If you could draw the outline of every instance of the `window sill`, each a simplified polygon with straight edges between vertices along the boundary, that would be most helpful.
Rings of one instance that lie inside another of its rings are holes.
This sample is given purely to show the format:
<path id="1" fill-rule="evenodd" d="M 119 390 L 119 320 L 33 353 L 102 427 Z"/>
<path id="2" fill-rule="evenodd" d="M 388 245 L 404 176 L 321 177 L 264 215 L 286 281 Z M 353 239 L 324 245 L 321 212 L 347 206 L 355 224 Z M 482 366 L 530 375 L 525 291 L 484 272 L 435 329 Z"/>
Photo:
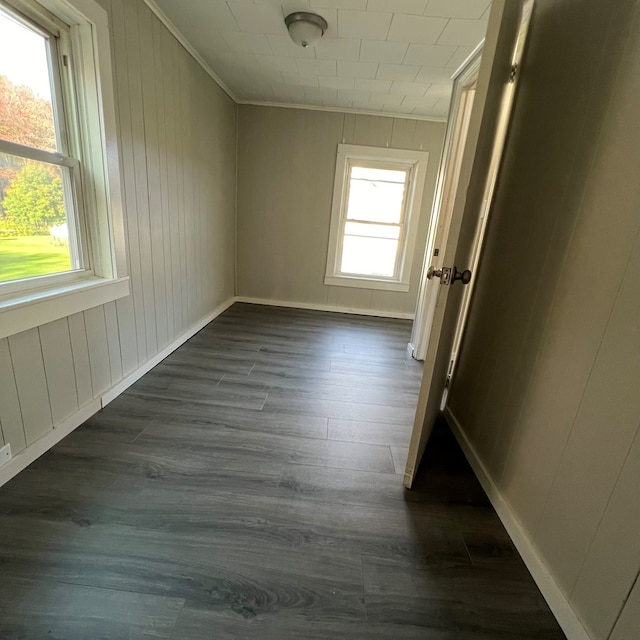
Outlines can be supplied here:
<path id="1" fill-rule="evenodd" d="M 403 282 L 369 278 L 361 278 L 350 276 L 325 276 L 324 283 L 326 285 L 347 287 L 400 292 L 408 292 L 410 287 L 409 282 Z"/>
<path id="2" fill-rule="evenodd" d="M 7 337 L 90 308 L 104 304 L 129 295 L 129 278 L 105 279 L 93 277 L 42 291 L 32 291 L 0 301 L 0 339 Z"/>

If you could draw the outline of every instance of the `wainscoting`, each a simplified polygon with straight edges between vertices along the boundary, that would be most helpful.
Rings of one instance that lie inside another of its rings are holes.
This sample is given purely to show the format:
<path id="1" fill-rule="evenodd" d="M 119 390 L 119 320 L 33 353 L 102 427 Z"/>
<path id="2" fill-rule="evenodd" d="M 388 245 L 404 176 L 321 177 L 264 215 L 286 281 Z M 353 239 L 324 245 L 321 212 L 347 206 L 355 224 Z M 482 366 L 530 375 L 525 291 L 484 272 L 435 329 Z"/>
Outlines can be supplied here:
<path id="1" fill-rule="evenodd" d="M 83 425 L 0 489 L 0 637 L 128 638 L 219 639 L 351 639 L 562 640 L 563 635 L 446 425 L 436 427 L 415 491 L 403 491 L 401 477 L 422 369 L 407 353 L 411 322 L 236 303 Z"/>

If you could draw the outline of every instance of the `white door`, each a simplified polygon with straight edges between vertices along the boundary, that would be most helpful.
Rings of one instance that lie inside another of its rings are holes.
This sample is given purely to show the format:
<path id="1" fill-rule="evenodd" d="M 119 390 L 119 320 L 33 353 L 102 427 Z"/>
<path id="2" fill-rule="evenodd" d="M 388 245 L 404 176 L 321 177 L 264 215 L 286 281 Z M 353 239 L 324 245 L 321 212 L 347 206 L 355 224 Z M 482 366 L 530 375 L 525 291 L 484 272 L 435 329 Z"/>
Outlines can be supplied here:
<path id="1" fill-rule="evenodd" d="M 447 269 L 462 271 L 477 267 L 481 246 L 505 139 L 514 92 L 532 8 L 533 0 L 494 0 L 476 81 L 474 77 L 473 60 L 458 74 L 454 82 L 454 93 L 436 199 L 438 209 L 432 220 L 412 343 L 415 356 L 424 360 L 424 370 L 404 478 L 405 487 L 411 487 L 435 420 L 440 410 L 455 343 L 459 345 L 463 329 L 459 325 L 462 311 L 465 320 L 470 296 L 464 296 L 464 286 L 460 280 L 454 281 Z M 454 156 L 456 145 L 463 145 L 456 161 L 447 162 Z M 465 108 L 472 99 L 472 107 Z"/>

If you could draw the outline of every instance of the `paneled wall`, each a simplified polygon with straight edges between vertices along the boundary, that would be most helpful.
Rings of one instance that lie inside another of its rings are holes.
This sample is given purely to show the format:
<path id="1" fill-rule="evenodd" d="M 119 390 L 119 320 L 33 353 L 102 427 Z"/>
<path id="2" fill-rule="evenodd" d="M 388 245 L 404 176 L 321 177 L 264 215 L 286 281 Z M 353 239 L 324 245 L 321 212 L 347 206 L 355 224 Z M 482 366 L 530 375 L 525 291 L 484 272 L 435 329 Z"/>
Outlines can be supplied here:
<path id="1" fill-rule="evenodd" d="M 339 113 L 241 105 L 239 109 L 238 166 L 238 258 L 237 291 L 239 296 L 290 302 L 406 314 L 414 313 L 435 184 L 445 127 L 443 123 Z M 417 240 L 411 274 L 411 287 L 408 293 L 382 291 L 324 285 L 337 147 L 338 143 L 420 150 L 429 152 L 429 162 Z"/>
<path id="2" fill-rule="evenodd" d="M 140 0 L 100 0 L 110 16 L 121 162 L 132 295 L 118 301 L 0 340 L 0 436 L 2 443 L 10 442 L 14 456 L 139 367 L 234 294 L 236 107 Z"/>
<path id="3" fill-rule="evenodd" d="M 640 88 L 640 6 L 633 0 L 616 0 L 609 3 L 537 0 L 502 172 L 458 369 L 449 398 L 450 410 L 566 597 L 595 640 L 608 639 L 640 569 L 640 130 L 638 123 Z M 630 640 L 639 637 L 637 614 L 629 604 L 611 638 Z"/>

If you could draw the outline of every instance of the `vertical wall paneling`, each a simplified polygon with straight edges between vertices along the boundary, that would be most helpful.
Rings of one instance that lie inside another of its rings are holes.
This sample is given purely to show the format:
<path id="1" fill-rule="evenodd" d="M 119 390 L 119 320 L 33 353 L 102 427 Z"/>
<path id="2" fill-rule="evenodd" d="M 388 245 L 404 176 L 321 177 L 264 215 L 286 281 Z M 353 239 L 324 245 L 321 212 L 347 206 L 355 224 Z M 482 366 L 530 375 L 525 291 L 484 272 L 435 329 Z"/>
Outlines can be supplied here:
<path id="1" fill-rule="evenodd" d="M 11 444 L 14 455 L 102 395 L 234 295 L 235 223 L 236 107 L 140 0 L 98 0 L 108 13 L 110 22 L 127 251 L 131 295 L 114 303 L 97 307 L 0 341 L 0 439 Z"/>
<path id="2" fill-rule="evenodd" d="M 27 445 L 31 444 L 53 427 L 53 423 L 45 373 L 44 364 L 38 329 L 36 328 L 12 336 L 8 339 L 13 369 Z"/>
<path id="3" fill-rule="evenodd" d="M 120 380 L 123 376 L 120 335 L 115 301 L 104 305 L 104 310 L 105 324 L 107 335 L 107 345 L 109 354 L 110 372 L 112 381 Z"/>
<path id="4" fill-rule="evenodd" d="M 88 310 L 84 312 L 85 323 L 89 353 L 90 368 L 94 394 L 99 395 L 105 392 L 111 385 L 111 369 L 107 339 L 107 335 L 104 308 L 100 306 Z"/>
<path id="5" fill-rule="evenodd" d="M 467 440 L 570 606 L 595 640 L 608 639 L 640 567 L 640 486 L 638 448 L 640 361 L 640 181 L 640 129 L 636 126 L 640 88 L 640 6 L 633 0 L 617 0 L 606 5 L 559 0 L 537 0 L 502 167 L 461 351 L 447 406 Z M 602 255 L 607 255 L 607 271 L 597 268 Z M 587 57 L 598 62 L 586 66 Z"/>
<path id="6" fill-rule="evenodd" d="M 63 318 L 39 327 L 40 339 L 52 416 L 54 425 L 60 422 L 77 411 L 79 407 L 69 327 L 67 318 Z"/>
<path id="7" fill-rule="evenodd" d="M 67 318 L 68 322 L 70 337 L 72 358 L 73 358 L 77 395 L 79 407 L 82 407 L 89 402 L 95 397 L 92 384 L 91 372 L 88 343 L 84 315 L 83 313 L 77 313 Z"/>
<path id="8" fill-rule="evenodd" d="M 615 625 L 609 640 L 635 640 L 640 628 L 640 574 L 636 579 L 634 586 Z"/>
<path id="9" fill-rule="evenodd" d="M 166 117 L 165 96 L 170 87 L 166 85 L 163 62 L 163 36 L 164 26 L 158 21 L 153 19 L 152 28 L 152 48 L 154 56 L 154 75 L 156 82 L 157 125 L 159 157 L 159 182 L 164 265 L 164 274 L 166 301 L 167 329 L 167 336 L 174 336 L 173 286 L 172 273 L 171 240 L 170 234 L 168 184 L 166 128 Z"/>
<path id="10" fill-rule="evenodd" d="M 5 443 L 10 442 L 14 455 L 26 447 L 26 440 L 15 378 L 13 374 L 13 365 L 7 339 L 0 339 L 0 417 L 2 421 L 2 429 Z"/>
<path id="11" fill-rule="evenodd" d="M 145 318 L 141 252 L 140 252 L 137 209 L 136 185 L 134 173 L 133 143 L 131 109 L 131 102 L 128 83 L 127 41 L 125 30 L 124 0 L 111 0 L 112 28 L 116 77 L 122 80 L 116 83 L 116 90 L 119 118 L 120 142 L 120 159 L 123 172 L 124 206 L 127 228 L 127 247 L 133 304 L 138 364 L 147 360 L 147 346 L 145 332 L 146 323 Z"/>
<path id="12" fill-rule="evenodd" d="M 160 184 L 160 170 L 158 136 L 158 112 L 156 99 L 155 76 L 153 72 L 155 68 L 152 34 L 152 21 L 155 20 L 149 8 L 142 3 L 137 3 L 138 11 L 138 23 L 140 50 L 140 68 L 142 83 L 142 96 L 145 149 L 147 200 L 149 213 L 149 233 L 151 248 L 151 267 L 153 276 L 154 306 L 153 314 L 155 318 L 158 349 L 164 347 L 168 342 L 166 292 L 164 266 L 164 241 L 163 237 Z"/>
<path id="13" fill-rule="evenodd" d="M 238 159 L 238 266 L 237 287 L 239 296 L 367 311 L 403 314 L 414 314 L 439 160 L 445 127 L 444 123 L 406 120 L 395 118 L 242 105 L 239 110 Z M 324 285 L 337 146 L 340 142 L 368 146 L 422 150 L 430 154 L 409 292 L 392 292 Z"/>
<path id="14" fill-rule="evenodd" d="M 131 123 L 134 169 L 133 173 L 136 186 L 136 195 L 135 208 L 138 221 L 138 250 L 143 258 L 141 262 L 145 326 L 145 334 L 148 353 L 155 353 L 157 349 L 157 330 L 156 326 L 153 264 L 148 193 L 148 176 L 147 172 L 144 109 L 142 90 L 142 76 L 150 71 L 140 67 L 140 30 L 138 20 L 138 2 L 124 2 L 124 9 L 126 44 L 126 58 L 129 86 L 129 98 L 131 109 Z M 134 245 L 132 251 L 137 250 Z"/>

